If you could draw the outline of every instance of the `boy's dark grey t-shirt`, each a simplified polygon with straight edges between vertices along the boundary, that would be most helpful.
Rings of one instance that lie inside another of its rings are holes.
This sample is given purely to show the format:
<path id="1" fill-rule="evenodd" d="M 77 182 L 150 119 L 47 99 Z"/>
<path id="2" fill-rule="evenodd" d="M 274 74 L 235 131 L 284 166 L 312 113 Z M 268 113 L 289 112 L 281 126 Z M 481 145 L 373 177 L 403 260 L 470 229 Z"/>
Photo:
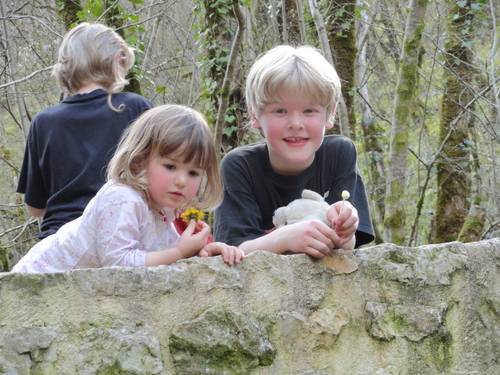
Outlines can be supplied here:
<path id="1" fill-rule="evenodd" d="M 351 204 L 357 209 L 360 221 L 356 235 L 356 248 L 374 240 L 374 234 L 364 184 L 357 168 L 357 152 L 354 144 L 348 137 L 337 135 L 325 136 L 323 143 L 316 153 L 313 163 L 305 170 L 299 174 L 291 176 L 278 174 L 272 169 L 269 159 L 267 146 L 265 142 L 239 147 L 228 153 L 221 162 L 221 169 L 224 185 L 224 198 L 222 204 L 216 209 L 214 217 L 214 240 L 236 246 L 246 241 L 254 239 L 266 234 L 274 227 L 272 220 L 274 211 L 281 206 L 285 206 L 293 200 L 301 197 L 302 189 L 314 190 L 323 196 L 330 205 L 342 199 L 341 194 L 343 190 L 349 191 Z"/>

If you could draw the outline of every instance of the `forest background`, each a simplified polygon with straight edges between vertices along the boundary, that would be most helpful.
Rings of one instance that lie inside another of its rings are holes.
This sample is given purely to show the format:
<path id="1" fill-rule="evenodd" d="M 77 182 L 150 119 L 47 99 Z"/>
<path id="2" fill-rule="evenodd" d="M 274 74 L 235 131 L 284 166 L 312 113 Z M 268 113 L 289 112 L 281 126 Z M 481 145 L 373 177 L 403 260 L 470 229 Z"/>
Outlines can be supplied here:
<path id="1" fill-rule="evenodd" d="M 232 148 L 260 139 L 248 130 L 244 94 L 245 74 L 258 55 L 277 44 L 308 44 L 319 48 L 336 67 L 342 82 L 342 97 L 332 132 L 349 136 L 357 144 L 360 171 L 365 181 L 376 232 L 376 243 L 387 242 L 410 246 L 453 241 L 473 241 L 500 236 L 500 171 L 499 24 L 499 7 L 496 0 L 343 0 L 333 1 L 305 0 L 131 0 L 112 1 L 0 0 L 0 190 L 0 271 L 7 271 L 36 241 L 39 221 L 27 215 L 22 203 L 23 196 L 15 193 L 18 176 L 31 119 L 41 109 L 55 104 L 63 98 L 51 74 L 62 38 L 67 31 L 81 21 L 103 23 L 116 29 L 136 51 L 136 62 L 129 76 L 131 83 L 126 90 L 140 93 L 155 104 L 176 103 L 193 107 L 206 114 L 222 156 Z"/>

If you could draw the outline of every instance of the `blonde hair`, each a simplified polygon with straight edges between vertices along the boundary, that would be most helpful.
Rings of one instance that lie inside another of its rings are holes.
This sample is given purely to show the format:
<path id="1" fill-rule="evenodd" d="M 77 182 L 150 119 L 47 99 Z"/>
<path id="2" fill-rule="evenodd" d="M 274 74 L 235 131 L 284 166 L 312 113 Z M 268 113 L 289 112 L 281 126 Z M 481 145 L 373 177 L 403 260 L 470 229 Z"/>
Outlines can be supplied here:
<path id="1" fill-rule="evenodd" d="M 273 48 L 259 57 L 249 71 L 246 82 L 246 98 L 247 106 L 252 109 L 255 116 L 259 116 L 262 109 L 266 104 L 274 103 L 281 100 L 283 93 L 300 94 L 306 95 L 312 101 L 324 105 L 329 114 L 335 107 L 341 95 L 341 83 L 335 68 L 326 60 L 320 51 L 313 47 L 304 45 L 296 47 L 281 45 Z"/>
<path id="2" fill-rule="evenodd" d="M 102 86 L 109 93 L 108 104 L 114 111 L 123 111 L 122 105 L 117 109 L 112 106 L 111 99 L 112 94 L 120 92 L 130 82 L 125 79 L 125 74 L 134 63 L 134 53 L 121 36 L 112 29 L 100 24 L 90 24 L 85 22 L 80 24 L 66 34 L 59 49 L 58 61 L 54 66 L 52 73 L 62 91 L 71 95 L 90 82 L 94 82 Z M 117 58 L 121 52 L 121 58 Z"/>
<path id="3" fill-rule="evenodd" d="M 134 123 L 126 129 L 120 141 L 116 151 L 108 166 L 108 178 L 122 184 L 127 185 L 144 195 L 148 202 L 151 203 L 147 188 L 149 184 L 146 174 L 146 167 L 151 159 L 155 157 L 164 157 L 180 149 L 186 163 L 192 162 L 204 170 L 202 180 L 196 201 L 190 202 L 183 209 L 193 205 L 201 209 L 213 209 L 220 203 L 222 196 L 222 182 L 219 167 L 219 162 L 214 142 L 210 128 L 201 114 L 195 110 L 181 105 L 162 105 L 148 110 L 136 119 Z"/>

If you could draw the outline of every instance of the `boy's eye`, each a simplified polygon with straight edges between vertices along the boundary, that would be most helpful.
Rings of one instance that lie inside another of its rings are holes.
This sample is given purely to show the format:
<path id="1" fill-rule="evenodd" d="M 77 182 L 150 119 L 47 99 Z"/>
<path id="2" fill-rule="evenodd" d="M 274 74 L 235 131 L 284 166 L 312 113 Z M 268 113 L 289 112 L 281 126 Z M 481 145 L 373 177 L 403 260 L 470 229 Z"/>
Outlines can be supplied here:
<path id="1" fill-rule="evenodd" d="M 276 109 L 275 112 L 278 113 L 284 113 L 287 111 L 284 109 Z"/>

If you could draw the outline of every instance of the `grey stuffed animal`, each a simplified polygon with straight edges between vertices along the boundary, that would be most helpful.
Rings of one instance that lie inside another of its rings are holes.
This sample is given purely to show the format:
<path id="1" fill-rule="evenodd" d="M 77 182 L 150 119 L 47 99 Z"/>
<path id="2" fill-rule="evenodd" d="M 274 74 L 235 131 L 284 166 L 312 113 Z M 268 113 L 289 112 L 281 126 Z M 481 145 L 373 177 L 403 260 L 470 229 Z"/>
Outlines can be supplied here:
<path id="1" fill-rule="evenodd" d="M 286 206 L 278 208 L 274 213 L 273 222 L 276 228 L 302 221 L 316 219 L 321 221 L 331 227 L 332 225 L 326 218 L 326 213 L 330 205 L 327 203 L 321 195 L 313 191 L 304 189 L 302 193 L 302 197 L 291 202 Z"/>

